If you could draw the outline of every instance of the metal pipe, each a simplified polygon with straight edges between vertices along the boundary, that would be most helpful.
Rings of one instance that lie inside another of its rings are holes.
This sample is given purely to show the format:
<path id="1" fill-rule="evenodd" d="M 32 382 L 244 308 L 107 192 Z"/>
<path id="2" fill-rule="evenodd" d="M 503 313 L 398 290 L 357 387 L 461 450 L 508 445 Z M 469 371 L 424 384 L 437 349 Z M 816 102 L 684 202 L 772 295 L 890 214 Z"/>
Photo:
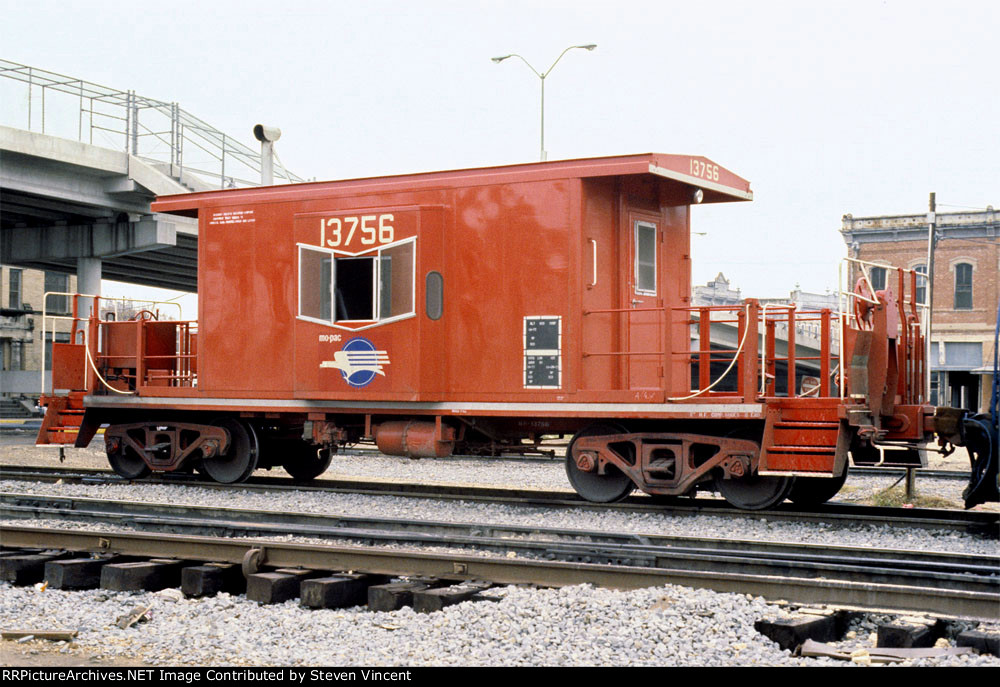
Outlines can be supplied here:
<path id="1" fill-rule="evenodd" d="M 274 168 L 274 143 L 281 137 L 281 131 L 277 127 L 267 126 L 260 124 L 254 126 L 253 132 L 256 139 L 261 142 L 261 184 L 265 186 L 273 185 L 274 181 L 273 166 Z"/>

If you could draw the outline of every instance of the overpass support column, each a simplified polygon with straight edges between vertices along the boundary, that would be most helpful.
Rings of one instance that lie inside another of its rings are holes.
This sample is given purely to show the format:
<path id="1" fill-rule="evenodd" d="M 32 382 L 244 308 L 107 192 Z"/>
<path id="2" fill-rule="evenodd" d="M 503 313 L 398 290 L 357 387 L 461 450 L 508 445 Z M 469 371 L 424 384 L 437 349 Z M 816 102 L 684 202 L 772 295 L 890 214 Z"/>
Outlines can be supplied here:
<path id="1" fill-rule="evenodd" d="M 77 293 L 101 296 L 102 259 L 94 257 L 77 257 Z M 78 316 L 85 319 L 90 316 L 94 306 L 92 298 L 80 298 L 78 305 Z"/>

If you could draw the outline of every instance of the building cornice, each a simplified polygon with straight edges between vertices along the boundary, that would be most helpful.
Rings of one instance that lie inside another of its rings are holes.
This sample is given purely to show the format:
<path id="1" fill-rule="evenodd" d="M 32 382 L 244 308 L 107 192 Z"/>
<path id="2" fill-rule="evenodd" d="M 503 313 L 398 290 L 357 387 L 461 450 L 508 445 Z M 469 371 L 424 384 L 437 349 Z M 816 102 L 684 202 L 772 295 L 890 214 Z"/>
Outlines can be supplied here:
<path id="1" fill-rule="evenodd" d="M 847 245 L 854 244 L 917 241 L 927 241 L 928 225 L 932 218 L 931 214 L 911 215 L 895 215 L 864 217 L 857 217 L 847 214 L 842 219 L 841 233 Z M 984 238 L 996 241 L 1000 238 L 1000 214 L 990 206 L 985 210 L 977 212 L 937 213 L 933 216 L 940 239 Z"/>

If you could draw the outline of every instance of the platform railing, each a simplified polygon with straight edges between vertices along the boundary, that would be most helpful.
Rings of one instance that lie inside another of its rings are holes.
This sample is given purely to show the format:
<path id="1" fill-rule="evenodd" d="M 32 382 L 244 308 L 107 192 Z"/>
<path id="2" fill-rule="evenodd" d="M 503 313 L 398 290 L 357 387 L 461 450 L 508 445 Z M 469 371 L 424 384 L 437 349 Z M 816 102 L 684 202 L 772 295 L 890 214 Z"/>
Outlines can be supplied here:
<path id="1" fill-rule="evenodd" d="M 813 310 L 798 310 L 795 304 L 768 304 L 762 307 L 761 319 L 764 331 L 764 343 L 761 353 L 761 378 L 760 395 L 776 397 L 777 362 L 785 361 L 787 369 L 787 396 L 808 396 L 831 397 L 831 368 L 835 361 L 839 362 L 839 357 L 831 354 L 832 323 L 834 314 L 830 309 Z M 797 354 L 796 334 L 801 328 L 800 324 L 819 321 L 820 354 L 811 357 Z M 799 361 L 818 361 L 819 373 L 817 382 L 807 390 L 797 391 L 797 369 Z M 783 324 L 787 334 L 787 355 L 777 356 L 777 327 Z"/>
<path id="2" fill-rule="evenodd" d="M 43 293 L 41 337 L 42 343 L 40 373 L 40 397 L 46 396 L 45 381 L 45 372 L 48 359 L 46 341 L 50 332 L 49 327 L 51 325 L 52 344 L 61 343 L 56 341 L 56 335 L 65 332 L 56 332 L 56 322 L 71 322 L 69 343 L 79 343 L 88 344 L 86 328 L 81 329 L 79 325 L 87 319 L 78 317 L 79 298 L 94 299 L 95 295 L 70 292 L 47 291 Z M 67 315 L 65 309 L 57 309 L 58 314 L 53 314 L 49 312 L 50 297 L 69 297 L 71 305 Z M 85 370 L 84 378 L 88 380 L 89 389 L 89 370 Z M 54 377 L 51 384 L 55 385 Z"/>
<path id="3" fill-rule="evenodd" d="M 61 321 L 70 322 L 69 342 L 83 347 L 83 385 L 88 392 L 104 389 L 111 393 L 130 394 L 143 385 L 197 386 L 196 346 L 197 324 L 193 321 L 159 319 L 161 308 L 176 308 L 178 317 L 183 313 L 180 304 L 170 301 L 141 301 L 120 297 L 103 297 L 92 294 L 53 291 L 44 293 L 42 315 L 42 339 L 44 343 L 51 325 L 55 344 L 55 323 Z M 110 326 L 127 325 L 135 330 L 134 353 L 116 355 L 108 352 Z M 170 353 L 149 354 L 146 350 L 148 322 L 169 325 L 161 335 L 173 340 L 166 343 L 173 348 Z M 119 303 L 149 315 L 150 319 L 130 320 L 118 320 L 107 311 L 108 304 Z M 71 306 L 68 314 L 50 314 L 48 306 L 52 297 L 65 297 L 70 299 Z M 104 318 L 80 316 L 80 307 L 83 302 L 93 303 L 93 312 L 106 312 Z M 126 381 L 124 390 L 110 383 L 107 377 L 110 369 L 115 369 L 115 377 Z M 41 370 L 45 371 L 47 359 L 46 349 L 43 345 Z M 40 396 L 46 396 L 44 372 L 40 382 Z M 116 365 L 116 362 L 133 364 Z M 53 390 L 56 377 L 53 373 Z"/>
<path id="4" fill-rule="evenodd" d="M 625 308 L 607 308 L 587 310 L 583 314 L 616 314 L 625 319 L 633 313 L 660 313 L 664 342 L 671 341 L 670 332 L 676 327 L 697 328 L 697 347 L 671 351 L 666 342 L 662 350 L 585 352 L 582 356 L 657 356 L 666 361 L 679 356 L 688 362 L 686 379 L 691 379 L 691 366 L 697 365 L 697 387 L 666 398 L 675 402 L 697 399 L 741 399 L 745 402 L 755 402 L 761 397 L 778 395 L 776 371 L 778 362 L 787 365 L 787 395 L 831 397 L 834 385 L 833 378 L 839 371 L 841 356 L 835 352 L 833 341 L 836 335 L 834 320 L 841 317 L 832 310 L 800 310 L 793 304 L 763 305 L 752 298 L 739 304 L 707 306 Z M 720 349 L 711 347 L 712 326 L 736 325 L 736 348 Z M 818 334 L 819 354 L 812 355 L 799 350 L 795 336 L 804 326 Z M 809 367 L 818 368 L 818 378 L 814 385 L 798 390 L 798 379 L 804 363 L 813 363 Z M 786 332 L 787 351 L 779 356 L 777 329 L 780 325 Z M 713 375 L 712 365 L 727 365 L 721 373 Z M 735 390 L 716 388 L 731 383 L 735 372 Z"/>

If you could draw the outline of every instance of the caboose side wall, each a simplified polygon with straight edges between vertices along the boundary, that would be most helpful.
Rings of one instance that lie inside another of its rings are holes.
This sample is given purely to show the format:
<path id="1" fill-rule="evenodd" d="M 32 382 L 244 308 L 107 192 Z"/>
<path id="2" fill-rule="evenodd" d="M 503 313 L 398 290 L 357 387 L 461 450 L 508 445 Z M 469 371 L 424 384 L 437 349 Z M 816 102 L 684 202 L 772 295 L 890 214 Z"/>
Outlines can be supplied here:
<path id="1" fill-rule="evenodd" d="M 453 224 L 444 241 L 445 261 L 445 340 L 439 343 L 446 351 L 447 386 L 441 399 L 448 400 L 523 398 L 526 393 L 562 394 L 575 388 L 575 373 L 566 365 L 572 358 L 567 328 L 573 325 L 571 274 L 577 269 L 571 258 L 572 233 L 578 230 L 578 220 L 573 217 L 574 197 L 579 193 L 577 180 L 559 180 L 467 187 L 454 190 Z M 525 317 L 556 317 L 563 328 L 559 389 L 524 389 Z"/>
<path id="2" fill-rule="evenodd" d="M 646 177 L 544 180 L 388 193 L 320 194 L 307 200 L 225 205 L 202 208 L 200 395 L 241 397 L 260 393 L 277 398 L 439 401 L 498 400 L 662 401 L 666 393 L 686 391 L 686 359 L 669 353 L 687 346 L 687 327 L 665 327 L 666 312 L 583 314 L 589 310 L 634 308 L 635 270 L 630 244 L 637 219 L 658 227 L 656 296 L 646 307 L 662 308 L 689 303 L 690 276 L 688 195 L 676 184 Z M 300 316 L 299 250 L 321 245 L 320 218 L 348 213 L 379 217 L 389 209 L 401 226 L 403 216 L 413 215 L 411 234 L 416 237 L 416 268 L 413 277 L 414 315 L 352 332 Z M 525 376 L 525 317 L 557 317 L 561 331 L 558 385 L 528 385 Z M 364 338 L 388 357 L 382 372 L 362 387 L 348 386 L 340 369 L 319 367 L 356 336 Z M 432 321 L 426 313 L 426 277 L 431 270 L 443 275 L 444 315 Z M 591 238 L 597 243 L 597 270 L 595 275 Z"/>
<path id="3" fill-rule="evenodd" d="M 241 397 L 262 393 L 275 398 L 429 400 L 486 395 L 523 394 L 523 319 L 525 314 L 555 315 L 566 321 L 571 288 L 570 229 L 579 225 L 571 210 L 578 206 L 578 180 L 564 179 L 396 193 L 362 193 L 345 197 L 329 194 L 292 202 L 214 204 L 200 211 L 202 238 L 200 270 L 201 365 L 198 395 Z M 414 315 L 398 320 L 352 331 L 300 317 L 299 250 L 322 244 L 313 215 L 376 214 L 388 209 L 399 219 L 406 213 L 415 214 L 416 268 L 413 278 Z M 319 367 L 324 360 L 333 360 L 346 341 L 362 336 L 389 357 L 383 372 L 362 388 L 347 386 L 339 369 Z M 431 270 L 444 276 L 444 316 L 432 321 L 426 314 L 426 277 Z"/>
<path id="4" fill-rule="evenodd" d="M 356 195 L 341 199 L 330 193 L 305 200 L 214 205 L 200 210 L 201 237 L 199 318 L 201 325 L 199 394 L 210 396 L 296 398 L 379 398 L 416 401 L 418 388 L 433 389 L 421 380 L 420 343 L 423 328 L 435 329 L 416 316 L 423 312 L 423 274 L 408 274 L 414 313 L 366 330 L 363 323 L 350 323 L 352 329 L 320 324 L 301 316 L 300 272 L 303 248 L 325 256 L 323 244 L 333 240 L 319 235 L 319 216 L 365 217 L 374 206 L 401 220 L 396 242 L 416 247 L 416 263 L 440 270 L 432 256 L 441 254 L 440 244 L 445 206 L 451 203 L 447 191 L 439 190 L 420 194 Z M 366 338 L 385 350 L 392 349 L 391 374 L 377 375 L 374 393 L 359 394 L 357 389 L 343 383 L 340 370 L 321 363 L 337 364 L 336 352 L 353 338 Z M 368 248 L 360 243 L 360 230 L 346 253 Z M 435 372 L 432 353 L 425 372 Z"/>
<path id="5" fill-rule="evenodd" d="M 203 209 L 199 216 L 199 393 L 212 396 L 262 392 L 282 396 L 290 391 L 288 367 L 294 359 L 290 336 L 293 322 L 289 305 L 295 297 L 293 252 L 277 249 L 276 240 L 285 234 L 282 208 L 280 204 L 240 203 Z"/>

